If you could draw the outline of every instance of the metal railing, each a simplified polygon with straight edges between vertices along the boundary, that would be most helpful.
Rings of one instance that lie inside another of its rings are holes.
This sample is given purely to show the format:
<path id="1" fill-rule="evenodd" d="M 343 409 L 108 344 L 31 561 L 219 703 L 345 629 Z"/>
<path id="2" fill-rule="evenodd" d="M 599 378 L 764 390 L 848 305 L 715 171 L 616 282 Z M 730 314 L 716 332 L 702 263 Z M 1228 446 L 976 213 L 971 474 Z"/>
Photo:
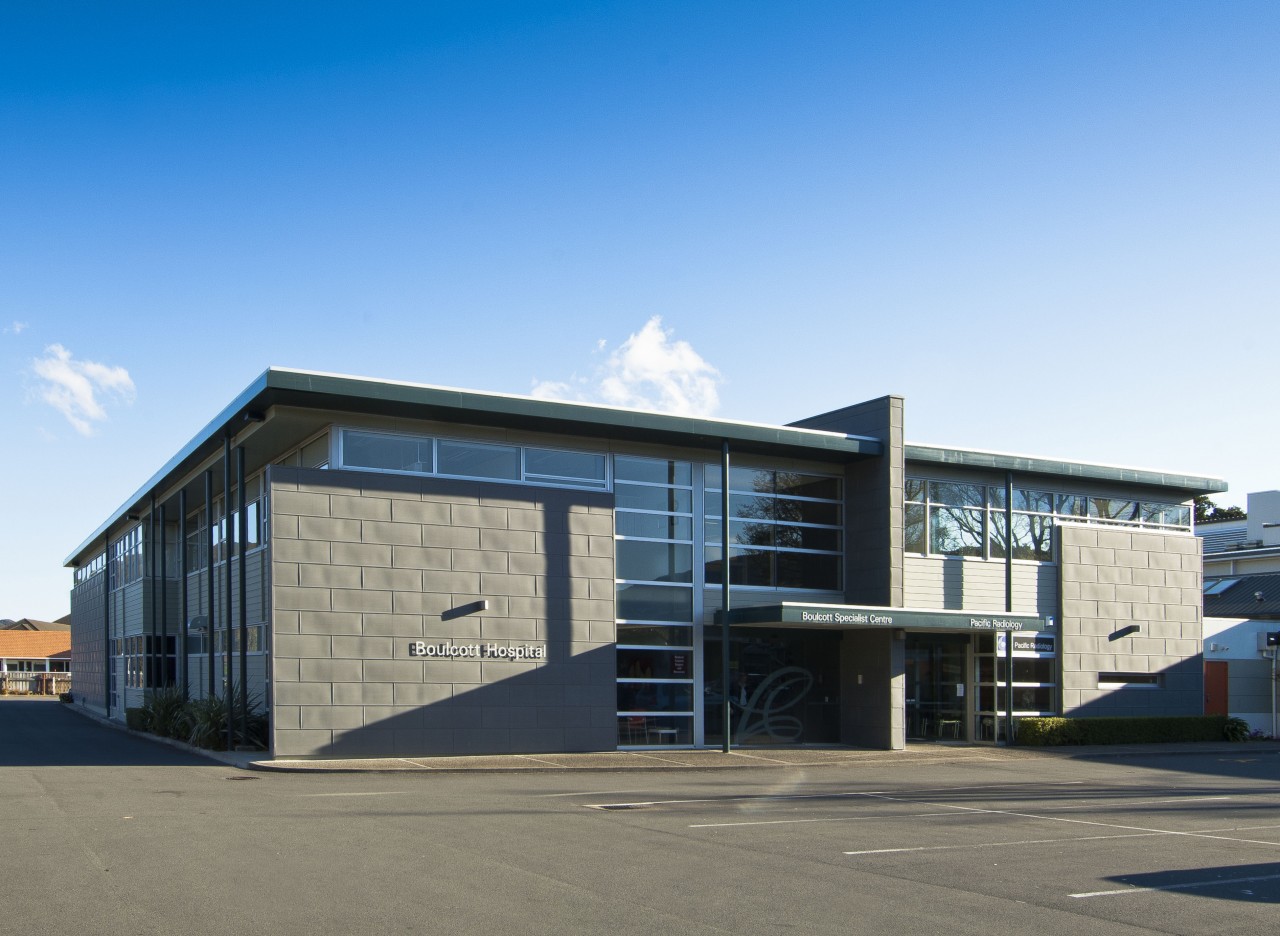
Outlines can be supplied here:
<path id="1" fill-rule="evenodd" d="M 0 694 L 15 695 L 57 695 L 71 691 L 71 673 L 25 672 L 2 672 L 0 676 Z"/>

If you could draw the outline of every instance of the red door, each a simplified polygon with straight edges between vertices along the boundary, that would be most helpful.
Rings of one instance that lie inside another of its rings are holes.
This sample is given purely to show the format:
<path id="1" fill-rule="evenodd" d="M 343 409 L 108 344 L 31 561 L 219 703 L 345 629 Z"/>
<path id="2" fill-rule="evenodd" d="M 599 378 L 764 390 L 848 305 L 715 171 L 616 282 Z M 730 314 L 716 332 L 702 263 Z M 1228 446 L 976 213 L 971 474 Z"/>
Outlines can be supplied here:
<path id="1" fill-rule="evenodd" d="M 1228 715 L 1228 663 L 1224 661 L 1204 661 L 1204 714 L 1209 715 Z"/>

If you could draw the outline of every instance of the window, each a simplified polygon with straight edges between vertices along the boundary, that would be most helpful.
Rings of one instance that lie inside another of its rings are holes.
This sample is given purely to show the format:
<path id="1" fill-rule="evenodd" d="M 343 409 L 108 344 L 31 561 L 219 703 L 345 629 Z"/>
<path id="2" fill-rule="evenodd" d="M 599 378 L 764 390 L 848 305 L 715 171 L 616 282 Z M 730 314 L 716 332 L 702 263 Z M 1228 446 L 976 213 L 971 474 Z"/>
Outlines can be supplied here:
<path id="1" fill-rule="evenodd" d="M 1098 673 L 1098 689 L 1130 688 L 1144 688 L 1149 689 L 1160 688 L 1160 674 L 1132 672 Z"/>
<path id="2" fill-rule="evenodd" d="M 752 587 L 837 591 L 842 587 L 843 527 L 842 478 L 797 472 L 731 466 L 729 480 L 728 561 L 731 584 Z M 723 581 L 723 536 L 721 467 L 712 465 L 705 467 L 705 582 L 712 585 Z"/>
<path id="3" fill-rule="evenodd" d="M 109 550 L 110 559 L 108 569 L 111 589 L 115 590 L 142 579 L 144 573 L 143 556 L 143 532 L 142 525 L 138 524 L 125 533 L 122 537 L 110 545 Z"/>
<path id="4" fill-rule="evenodd" d="M 907 478 L 904 487 L 903 542 L 906 553 L 1003 559 L 1011 552 L 1015 560 L 1046 562 L 1053 561 L 1053 529 L 1059 518 L 1082 522 L 1189 531 L 1191 527 L 1190 506 L 1014 488 L 1012 503 L 1007 505 L 1005 486 Z M 1005 510 L 1012 514 L 1012 530 Z"/>
<path id="5" fill-rule="evenodd" d="M 345 429 L 340 432 L 340 463 L 344 468 L 412 474 L 436 475 L 554 486 L 608 490 L 607 456 L 601 453 L 582 452 L 538 447 L 525 447 L 467 440 L 459 440 L 368 430 Z"/>

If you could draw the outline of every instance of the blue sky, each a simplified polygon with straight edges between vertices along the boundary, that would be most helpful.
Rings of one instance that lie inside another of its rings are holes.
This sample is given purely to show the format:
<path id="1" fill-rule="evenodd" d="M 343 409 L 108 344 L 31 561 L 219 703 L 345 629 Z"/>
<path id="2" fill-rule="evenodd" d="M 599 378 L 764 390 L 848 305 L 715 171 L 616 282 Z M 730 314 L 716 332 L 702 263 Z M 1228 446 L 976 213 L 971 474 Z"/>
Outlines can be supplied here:
<path id="1" fill-rule="evenodd" d="M 67 611 L 66 554 L 267 365 L 280 365 L 516 393 L 541 392 L 779 423 L 890 392 L 907 397 L 908 439 L 1223 476 L 1229 504 L 1280 485 L 1276 374 L 1280 237 L 1280 6 L 1270 2 L 825 3 L 52 3 L 0 10 L 0 389 L 7 450 L 0 473 L 0 617 L 55 617 Z"/>

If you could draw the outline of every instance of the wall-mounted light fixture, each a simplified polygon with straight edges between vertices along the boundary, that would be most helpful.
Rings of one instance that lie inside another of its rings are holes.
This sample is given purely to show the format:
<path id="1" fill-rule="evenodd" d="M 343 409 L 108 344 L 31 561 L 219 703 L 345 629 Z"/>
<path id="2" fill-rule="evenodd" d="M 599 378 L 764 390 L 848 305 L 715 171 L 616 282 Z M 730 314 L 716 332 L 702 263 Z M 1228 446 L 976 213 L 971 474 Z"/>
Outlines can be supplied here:
<path id="1" fill-rule="evenodd" d="M 1137 624 L 1130 624 L 1115 631 L 1109 636 L 1109 640 L 1113 641 L 1141 632 L 1141 627 Z"/>
<path id="2" fill-rule="evenodd" d="M 441 612 L 441 620 L 450 620 L 489 609 L 489 602 L 486 598 Z"/>

